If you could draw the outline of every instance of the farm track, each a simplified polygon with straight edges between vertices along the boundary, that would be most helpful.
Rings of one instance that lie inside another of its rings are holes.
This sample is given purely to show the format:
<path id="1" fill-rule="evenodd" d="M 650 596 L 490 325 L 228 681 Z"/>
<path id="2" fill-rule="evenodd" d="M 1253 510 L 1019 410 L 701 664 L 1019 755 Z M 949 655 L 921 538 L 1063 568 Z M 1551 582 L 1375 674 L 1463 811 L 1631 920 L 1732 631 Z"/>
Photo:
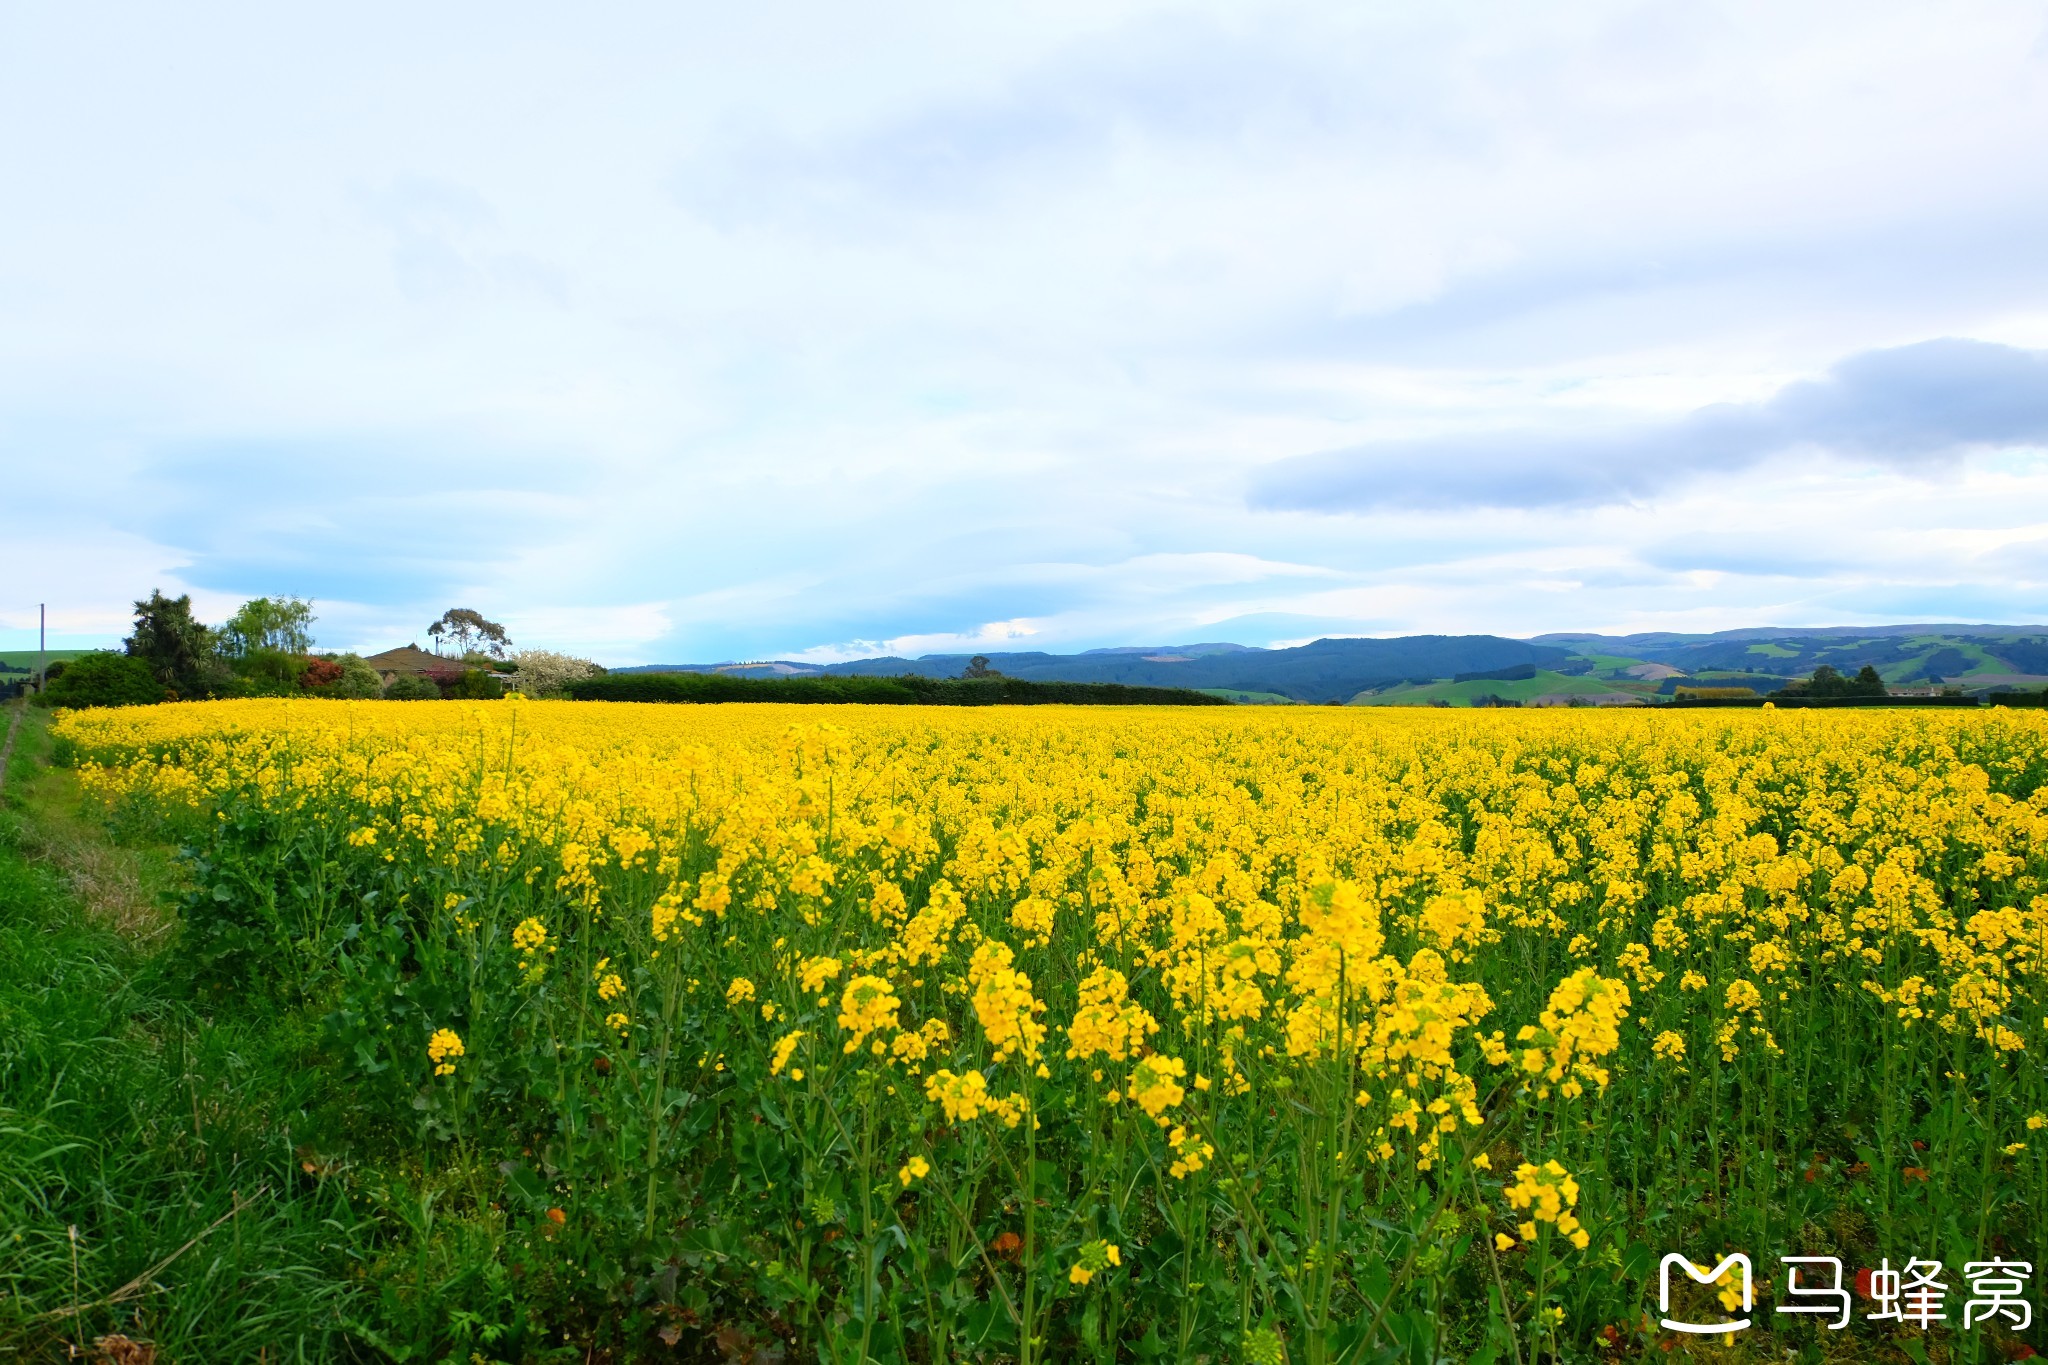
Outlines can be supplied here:
<path id="1" fill-rule="evenodd" d="M 0 743 L 0 794 L 4 794 L 8 766 L 22 714 L 23 708 L 20 704 L 11 709 L 7 734 L 4 743 Z"/>

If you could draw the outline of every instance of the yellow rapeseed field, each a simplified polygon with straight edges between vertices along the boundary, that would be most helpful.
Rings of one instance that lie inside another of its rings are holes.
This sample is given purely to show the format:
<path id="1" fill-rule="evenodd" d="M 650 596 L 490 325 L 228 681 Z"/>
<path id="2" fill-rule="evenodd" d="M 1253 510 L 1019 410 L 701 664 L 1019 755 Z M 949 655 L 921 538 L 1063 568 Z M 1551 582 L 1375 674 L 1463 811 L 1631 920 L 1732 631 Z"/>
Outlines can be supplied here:
<path id="1" fill-rule="evenodd" d="M 183 842 L 192 872 L 183 949 L 226 981 L 322 1004 L 334 1072 L 372 1123 L 490 1174 L 482 1193 L 547 1283 L 704 1328 L 733 1323 L 819 1359 L 1513 1360 L 1656 1341 L 1660 1258 L 1746 1252 L 1758 1267 L 1755 1336 L 1790 1349 L 1835 1330 L 1788 1304 L 1779 1256 L 1835 1256 L 1847 1269 L 1943 1261 L 1960 1331 L 1966 1262 L 2038 1261 L 2047 1215 L 2048 722 L 2027 711 L 1690 712 L 645 706 L 514 701 L 483 703 L 223 702 L 66 714 L 57 731 L 94 800 Z M 1987 1352 L 2017 1329 L 2011 1314 L 1957 1338 Z M 1842 1340 L 1893 1330 L 1859 1308 Z"/>

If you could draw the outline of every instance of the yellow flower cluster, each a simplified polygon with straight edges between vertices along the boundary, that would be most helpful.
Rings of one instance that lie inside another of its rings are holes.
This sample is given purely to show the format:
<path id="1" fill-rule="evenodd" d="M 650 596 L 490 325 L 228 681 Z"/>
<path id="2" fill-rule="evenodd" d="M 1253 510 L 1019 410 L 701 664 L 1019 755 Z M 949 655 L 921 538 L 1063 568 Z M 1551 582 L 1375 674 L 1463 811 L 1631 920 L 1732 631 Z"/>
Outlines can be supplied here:
<path id="1" fill-rule="evenodd" d="M 1549 1083 L 1538 1087 L 1538 1095 L 1548 1097 L 1548 1084 L 1557 1084 L 1565 1098 L 1577 1098 L 1588 1080 L 1604 1090 L 1611 1074 L 1596 1061 L 1613 1053 L 1619 1045 L 1619 1027 L 1628 1017 L 1632 995 L 1622 981 L 1600 977 L 1592 967 L 1575 971 L 1554 989 L 1537 1025 L 1523 1026 L 1516 1041 L 1527 1045 L 1520 1060 L 1524 1071 Z"/>
<path id="2" fill-rule="evenodd" d="M 427 1047 L 428 1057 L 433 1064 L 433 1075 L 446 1076 L 454 1074 L 456 1060 L 466 1055 L 463 1040 L 454 1030 L 443 1027 L 438 1029 L 432 1034 Z"/>
<path id="3" fill-rule="evenodd" d="M 1195 1172 L 1202 1170 L 1214 1153 L 1214 1146 L 1185 1127 L 1173 1125 L 1169 1134 L 1168 1144 L 1174 1156 L 1168 1171 L 1176 1179 L 1183 1179 Z"/>
<path id="4" fill-rule="evenodd" d="M 1085 1286 L 1098 1274 L 1111 1267 L 1122 1266 L 1120 1246 L 1102 1239 L 1096 1239 L 1083 1244 L 1079 1251 L 1078 1258 L 1069 1271 L 1069 1282 L 1075 1285 Z"/>
<path id="5" fill-rule="evenodd" d="M 1503 1193 L 1514 1209 L 1528 1211 L 1531 1217 L 1519 1225 L 1518 1230 L 1524 1242 L 1536 1241 L 1539 1223 L 1551 1224 L 1577 1248 L 1583 1250 L 1589 1244 L 1589 1234 L 1573 1213 L 1580 1191 L 1577 1181 L 1554 1159 L 1539 1166 L 1524 1162 L 1516 1168 L 1515 1180 Z"/>
<path id="6" fill-rule="evenodd" d="M 852 977 L 844 990 L 837 1020 L 839 1027 L 850 1034 L 842 1048 L 848 1055 L 859 1049 L 869 1036 L 883 1030 L 895 1030 L 901 1003 L 889 981 L 871 974 Z M 874 1046 L 878 1056 L 886 1050 L 886 1044 L 878 1039 Z"/>
<path id="7" fill-rule="evenodd" d="M 1140 1005 L 1129 999 L 1127 978 L 1121 972 L 1106 966 L 1098 966 L 1078 983 L 1078 1003 L 1067 1031 L 1071 1042 L 1066 1055 L 1071 1059 L 1086 1059 L 1099 1056 L 1118 1062 L 1133 1056 L 1160 1027 L 1156 1019 Z"/>
<path id="8" fill-rule="evenodd" d="M 997 1061 L 1019 1052 L 1027 1061 L 1036 1061 L 1047 1030 L 1035 1017 L 1046 1009 L 1044 1004 L 1033 996 L 1031 978 L 1013 967 L 1014 951 L 1006 944 L 989 940 L 976 948 L 968 967 L 968 978 L 973 987 L 973 1007 Z"/>
<path id="9" fill-rule="evenodd" d="M 1016 1127 L 1024 1115 L 1026 1103 L 1020 1094 L 997 1096 L 989 1091 L 985 1077 L 978 1070 L 957 1074 L 941 1068 L 926 1080 L 926 1095 L 932 1102 L 939 1105 L 949 1123 L 970 1122 L 984 1114 L 994 1115 L 1007 1127 Z"/>
<path id="10" fill-rule="evenodd" d="M 1167 1110 L 1179 1105 L 1185 1097 L 1186 1091 L 1180 1083 L 1187 1077 L 1187 1068 L 1183 1059 L 1154 1053 L 1140 1060 L 1129 1077 L 1127 1094 L 1149 1118 L 1162 1123 Z"/>
<path id="11" fill-rule="evenodd" d="M 807 1035 L 804 1030 L 791 1030 L 780 1037 L 773 1046 L 770 1067 L 770 1075 L 781 1075 L 789 1066 L 792 1056 Z M 799 1069 L 792 1072 L 793 1078 L 800 1081 L 803 1077 L 803 1072 Z"/>

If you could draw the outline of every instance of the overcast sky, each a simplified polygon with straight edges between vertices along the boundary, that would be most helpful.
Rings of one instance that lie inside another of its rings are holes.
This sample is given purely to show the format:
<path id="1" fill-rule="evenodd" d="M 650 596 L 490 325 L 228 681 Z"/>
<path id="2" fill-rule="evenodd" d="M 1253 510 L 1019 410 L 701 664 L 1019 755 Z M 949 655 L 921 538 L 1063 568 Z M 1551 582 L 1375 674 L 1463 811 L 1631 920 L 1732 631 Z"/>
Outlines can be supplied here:
<path id="1" fill-rule="evenodd" d="M 189 592 L 211 620 L 259 593 L 314 597 L 322 645 L 375 649 L 414 640 L 451 604 L 505 621 L 516 640 L 626 663 L 1408 634 L 2048 619 L 2048 4 L 1818 3 L 955 3 L 147 5 L 0 2 L 0 648 L 32 645 L 39 600 L 62 644 L 112 642 L 150 587 Z"/>

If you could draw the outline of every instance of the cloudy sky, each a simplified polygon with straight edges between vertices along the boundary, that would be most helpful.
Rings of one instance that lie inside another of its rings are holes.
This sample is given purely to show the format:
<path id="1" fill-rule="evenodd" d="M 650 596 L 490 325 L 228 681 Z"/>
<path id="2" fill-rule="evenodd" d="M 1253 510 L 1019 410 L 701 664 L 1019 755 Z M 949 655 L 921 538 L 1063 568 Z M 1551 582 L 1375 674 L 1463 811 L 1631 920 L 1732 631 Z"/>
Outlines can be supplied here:
<path id="1" fill-rule="evenodd" d="M 2048 4 L 2032 2 L 1181 4 L 1143 0 L 953 3 L 158 5 L 0 2 L 0 648 L 32 644 L 39 600 L 60 643 L 109 643 L 149 587 L 186 592 L 215 620 L 252 594 L 313 596 L 323 645 L 379 648 L 413 639 L 450 604 L 502 619 L 517 639 L 619 663 L 1449 632 L 2048 619 Z"/>

